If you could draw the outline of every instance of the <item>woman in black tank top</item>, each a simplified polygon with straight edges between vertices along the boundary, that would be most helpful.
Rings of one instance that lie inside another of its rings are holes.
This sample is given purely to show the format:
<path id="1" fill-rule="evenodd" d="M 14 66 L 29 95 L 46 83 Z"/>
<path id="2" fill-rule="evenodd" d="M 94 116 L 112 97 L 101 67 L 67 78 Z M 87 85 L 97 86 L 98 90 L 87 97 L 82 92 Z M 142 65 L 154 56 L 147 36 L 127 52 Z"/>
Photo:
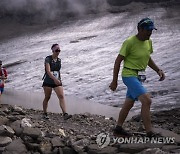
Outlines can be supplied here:
<path id="1" fill-rule="evenodd" d="M 45 119 L 49 119 L 48 115 L 47 117 L 47 112 L 48 102 L 51 96 L 52 90 L 53 88 L 59 100 L 59 103 L 63 113 L 64 119 L 65 120 L 66 120 L 72 117 L 72 115 L 69 115 L 66 110 L 66 106 L 65 102 L 63 89 L 60 75 L 61 63 L 60 57 L 59 59 L 58 57 L 61 50 L 58 44 L 53 44 L 51 48 L 52 52 L 52 55 L 46 57 L 45 60 L 45 73 L 43 79 L 43 84 L 42 86 L 44 91 L 45 97 L 43 101 L 43 107 L 44 115 L 43 115 Z"/>

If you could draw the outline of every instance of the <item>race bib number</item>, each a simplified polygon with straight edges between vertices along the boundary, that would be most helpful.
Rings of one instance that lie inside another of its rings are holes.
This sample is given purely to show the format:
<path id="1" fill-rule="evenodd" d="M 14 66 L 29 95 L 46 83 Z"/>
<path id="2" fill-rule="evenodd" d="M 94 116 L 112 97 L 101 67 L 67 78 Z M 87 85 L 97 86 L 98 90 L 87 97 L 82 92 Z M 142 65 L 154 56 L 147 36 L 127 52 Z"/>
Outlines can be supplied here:
<path id="1" fill-rule="evenodd" d="M 3 80 L 0 79 L 0 85 L 4 84 L 3 83 Z"/>
<path id="2" fill-rule="evenodd" d="M 138 71 L 138 77 L 139 81 L 144 82 L 146 79 L 146 72 L 144 71 Z"/>
<path id="3" fill-rule="evenodd" d="M 54 71 L 52 72 L 54 76 L 58 79 L 59 79 L 59 72 L 58 71 Z"/>

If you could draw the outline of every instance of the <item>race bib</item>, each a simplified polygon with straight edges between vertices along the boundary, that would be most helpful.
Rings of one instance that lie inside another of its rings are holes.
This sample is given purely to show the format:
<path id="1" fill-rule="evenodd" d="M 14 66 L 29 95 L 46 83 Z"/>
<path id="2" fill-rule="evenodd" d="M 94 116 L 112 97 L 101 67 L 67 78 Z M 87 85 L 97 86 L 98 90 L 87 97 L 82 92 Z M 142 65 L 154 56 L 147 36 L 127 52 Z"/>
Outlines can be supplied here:
<path id="1" fill-rule="evenodd" d="M 52 72 L 54 76 L 58 79 L 59 79 L 59 72 L 58 71 L 54 71 Z"/>
<path id="2" fill-rule="evenodd" d="M 144 71 L 138 71 L 138 77 L 139 81 L 144 82 L 146 79 L 146 72 Z"/>
<path id="3" fill-rule="evenodd" d="M 0 79 L 0 84 L 1 86 L 4 82 L 4 81 Z"/>

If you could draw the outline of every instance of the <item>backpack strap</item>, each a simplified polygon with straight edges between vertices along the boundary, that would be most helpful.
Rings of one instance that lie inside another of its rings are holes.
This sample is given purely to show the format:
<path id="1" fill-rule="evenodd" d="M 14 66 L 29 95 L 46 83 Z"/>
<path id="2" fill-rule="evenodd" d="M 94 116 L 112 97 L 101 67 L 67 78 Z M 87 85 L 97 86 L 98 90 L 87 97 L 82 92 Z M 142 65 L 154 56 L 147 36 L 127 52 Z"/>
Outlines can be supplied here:
<path id="1" fill-rule="evenodd" d="M 50 65 L 51 67 L 52 60 L 53 60 L 51 55 L 46 57 L 47 59 L 47 57 L 50 58 Z M 44 80 L 47 72 L 46 73 L 46 69 L 45 68 L 45 72 L 42 78 L 42 80 Z"/>

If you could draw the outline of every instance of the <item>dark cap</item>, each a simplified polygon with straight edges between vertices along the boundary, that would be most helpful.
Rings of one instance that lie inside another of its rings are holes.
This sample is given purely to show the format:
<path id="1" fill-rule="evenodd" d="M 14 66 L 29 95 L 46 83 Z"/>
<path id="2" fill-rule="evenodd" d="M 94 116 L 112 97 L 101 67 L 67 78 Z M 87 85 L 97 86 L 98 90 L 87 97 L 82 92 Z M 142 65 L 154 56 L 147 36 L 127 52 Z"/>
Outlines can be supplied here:
<path id="1" fill-rule="evenodd" d="M 0 65 L 2 65 L 2 61 L 0 59 Z"/>
<path id="2" fill-rule="evenodd" d="M 153 29 L 157 30 L 154 25 L 154 22 L 149 18 L 144 18 L 138 23 L 138 27 L 140 27 L 147 30 L 153 30 Z"/>

